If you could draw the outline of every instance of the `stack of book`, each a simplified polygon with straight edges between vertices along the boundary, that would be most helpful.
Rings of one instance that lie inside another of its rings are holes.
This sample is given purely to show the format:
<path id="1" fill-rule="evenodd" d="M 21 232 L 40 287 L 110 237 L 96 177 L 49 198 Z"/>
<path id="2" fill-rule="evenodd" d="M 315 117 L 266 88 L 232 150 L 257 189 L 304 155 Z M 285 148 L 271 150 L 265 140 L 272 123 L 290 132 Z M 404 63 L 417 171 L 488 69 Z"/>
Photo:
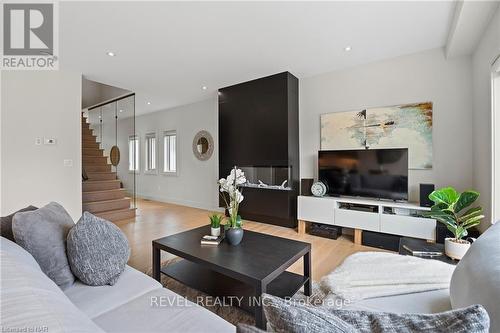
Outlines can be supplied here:
<path id="1" fill-rule="evenodd" d="M 203 236 L 200 242 L 203 245 L 219 245 L 222 241 L 224 239 L 224 235 L 222 233 L 219 237 L 207 235 Z"/>
<path id="2" fill-rule="evenodd" d="M 424 257 L 429 257 L 442 256 L 444 252 L 440 251 L 436 251 L 436 250 L 432 248 L 428 248 L 424 246 L 423 246 L 417 250 L 413 249 L 406 245 L 403 245 L 403 248 L 407 251 L 411 253 L 411 255 L 415 256 Z"/>

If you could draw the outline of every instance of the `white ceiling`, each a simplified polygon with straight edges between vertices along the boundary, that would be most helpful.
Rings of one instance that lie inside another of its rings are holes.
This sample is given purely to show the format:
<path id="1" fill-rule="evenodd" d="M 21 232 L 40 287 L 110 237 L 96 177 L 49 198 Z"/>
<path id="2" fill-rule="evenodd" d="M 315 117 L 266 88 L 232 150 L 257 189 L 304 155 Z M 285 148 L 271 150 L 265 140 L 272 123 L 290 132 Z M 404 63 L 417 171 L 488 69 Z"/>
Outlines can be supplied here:
<path id="1" fill-rule="evenodd" d="M 499 4 L 498 0 L 496 1 L 461 1 L 457 3 L 453 20 L 451 24 L 446 47 L 446 55 L 450 57 L 470 54 L 474 51 L 485 30 L 492 18 Z"/>
<path id="2" fill-rule="evenodd" d="M 89 79 L 137 92 L 137 115 L 202 100 L 215 95 L 218 88 L 283 71 L 289 71 L 300 78 L 383 59 L 444 46 L 455 6 L 454 2 L 214 2 L 60 2 L 60 54 L 61 68 L 81 71 Z M 115 51 L 116 57 L 106 56 L 107 51 Z M 351 46 L 353 51 L 345 52 L 345 46 Z"/>

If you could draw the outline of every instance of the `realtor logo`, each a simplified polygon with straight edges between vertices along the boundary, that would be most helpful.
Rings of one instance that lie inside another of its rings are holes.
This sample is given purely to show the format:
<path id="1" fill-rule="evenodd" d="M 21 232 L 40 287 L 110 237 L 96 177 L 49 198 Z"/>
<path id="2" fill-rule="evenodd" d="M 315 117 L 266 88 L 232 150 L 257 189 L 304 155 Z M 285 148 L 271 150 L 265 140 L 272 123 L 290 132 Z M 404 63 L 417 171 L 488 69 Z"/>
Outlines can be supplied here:
<path id="1" fill-rule="evenodd" d="M 3 48 L 2 69 L 34 69 L 38 70 L 43 69 L 56 69 L 57 57 L 55 52 L 56 48 L 55 9 L 55 3 L 3 3 Z"/>

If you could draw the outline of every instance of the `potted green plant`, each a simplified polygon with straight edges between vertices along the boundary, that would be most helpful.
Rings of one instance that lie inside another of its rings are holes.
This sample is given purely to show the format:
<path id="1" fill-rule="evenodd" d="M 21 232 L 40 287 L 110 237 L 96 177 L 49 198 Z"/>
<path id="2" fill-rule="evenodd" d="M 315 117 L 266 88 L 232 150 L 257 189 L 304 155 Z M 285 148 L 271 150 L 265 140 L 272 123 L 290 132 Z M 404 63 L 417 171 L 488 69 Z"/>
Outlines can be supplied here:
<path id="1" fill-rule="evenodd" d="M 221 178 L 218 183 L 219 185 L 221 195 L 225 202 L 227 211 L 229 212 L 229 219 L 227 225 L 226 223 L 227 230 L 225 234 L 228 241 L 231 245 L 238 245 L 241 241 L 243 237 L 242 221 L 240 216 L 238 214 L 239 206 L 244 198 L 240 190 L 240 186 L 246 183 L 247 181 L 243 171 L 234 167 L 226 178 Z"/>
<path id="2" fill-rule="evenodd" d="M 221 228 L 221 222 L 223 221 L 224 217 L 224 216 L 220 214 L 215 213 L 210 216 L 209 215 L 210 220 L 211 230 L 211 235 L 216 237 L 220 236 Z"/>
<path id="3" fill-rule="evenodd" d="M 445 252 L 449 257 L 459 260 L 463 257 L 471 245 L 469 241 L 462 239 L 468 235 L 467 230 L 475 226 L 479 225 L 484 216 L 481 207 L 475 207 L 464 210 L 475 202 L 479 196 L 478 192 L 472 190 L 468 190 L 459 194 L 453 187 L 447 187 L 432 192 L 428 198 L 434 202 L 430 212 L 424 212 L 424 216 L 433 218 L 442 223 L 453 233 L 454 237 L 445 239 Z"/>

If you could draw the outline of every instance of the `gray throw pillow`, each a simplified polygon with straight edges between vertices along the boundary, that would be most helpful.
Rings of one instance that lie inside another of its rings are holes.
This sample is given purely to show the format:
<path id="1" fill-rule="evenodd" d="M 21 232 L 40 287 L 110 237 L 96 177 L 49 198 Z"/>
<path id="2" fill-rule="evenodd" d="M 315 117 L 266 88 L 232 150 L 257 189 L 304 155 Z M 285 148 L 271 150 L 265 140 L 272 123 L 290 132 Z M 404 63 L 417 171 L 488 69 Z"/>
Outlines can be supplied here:
<path id="1" fill-rule="evenodd" d="M 38 209 L 37 207 L 33 206 L 29 206 L 21 209 L 7 216 L 3 217 L 0 218 L 0 228 L 1 226 L 0 232 L 1 236 L 10 240 L 11 241 L 15 242 L 14 236 L 12 230 L 12 226 L 13 216 L 17 213 L 19 212 L 30 211 Z"/>
<path id="2" fill-rule="evenodd" d="M 377 312 L 342 310 L 332 309 L 325 307 L 314 307 L 268 295 L 263 295 L 264 309 L 268 323 L 275 332 L 303 333 L 310 332 L 347 332 L 374 333 L 405 332 L 412 333 L 421 332 L 446 333 L 450 332 L 459 333 L 489 333 L 489 318 L 485 309 L 480 305 L 474 305 L 466 308 L 434 314 L 401 314 Z"/>
<path id="3" fill-rule="evenodd" d="M 121 230 L 114 224 L 104 219 L 98 217 L 88 212 L 84 212 L 82 216 L 75 226 L 69 233 L 67 239 L 67 247 L 68 257 L 72 270 L 76 277 L 86 284 L 94 286 L 113 285 L 118 279 L 120 275 L 124 270 L 130 255 L 130 248 L 127 239 Z"/>
<path id="4" fill-rule="evenodd" d="M 66 238 L 69 231 L 74 225 L 72 218 L 62 206 L 52 201 L 48 205 L 36 210 L 16 213 L 13 218 L 12 228 L 14 237 L 16 242 L 33 256 L 38 263 L 42 271 L 62 289 L 69 287 L 74 283 L 74 277 L 71 271 L 66 254 Z"/>
<path id="5" fill-rule="evenodd" d="M 266 320 L 273 332 L 282 333 L 311 333 L 320 332 L 329 333 L 333 332 L 338 333 L 350 333 L 357 332 L 354 327 L 337 317 L 328 313 L 320 308 L 306 305 L 300 305 L 293 300 L 287 300 L 266 294 L 262 294 L 262 299 Z"/>

